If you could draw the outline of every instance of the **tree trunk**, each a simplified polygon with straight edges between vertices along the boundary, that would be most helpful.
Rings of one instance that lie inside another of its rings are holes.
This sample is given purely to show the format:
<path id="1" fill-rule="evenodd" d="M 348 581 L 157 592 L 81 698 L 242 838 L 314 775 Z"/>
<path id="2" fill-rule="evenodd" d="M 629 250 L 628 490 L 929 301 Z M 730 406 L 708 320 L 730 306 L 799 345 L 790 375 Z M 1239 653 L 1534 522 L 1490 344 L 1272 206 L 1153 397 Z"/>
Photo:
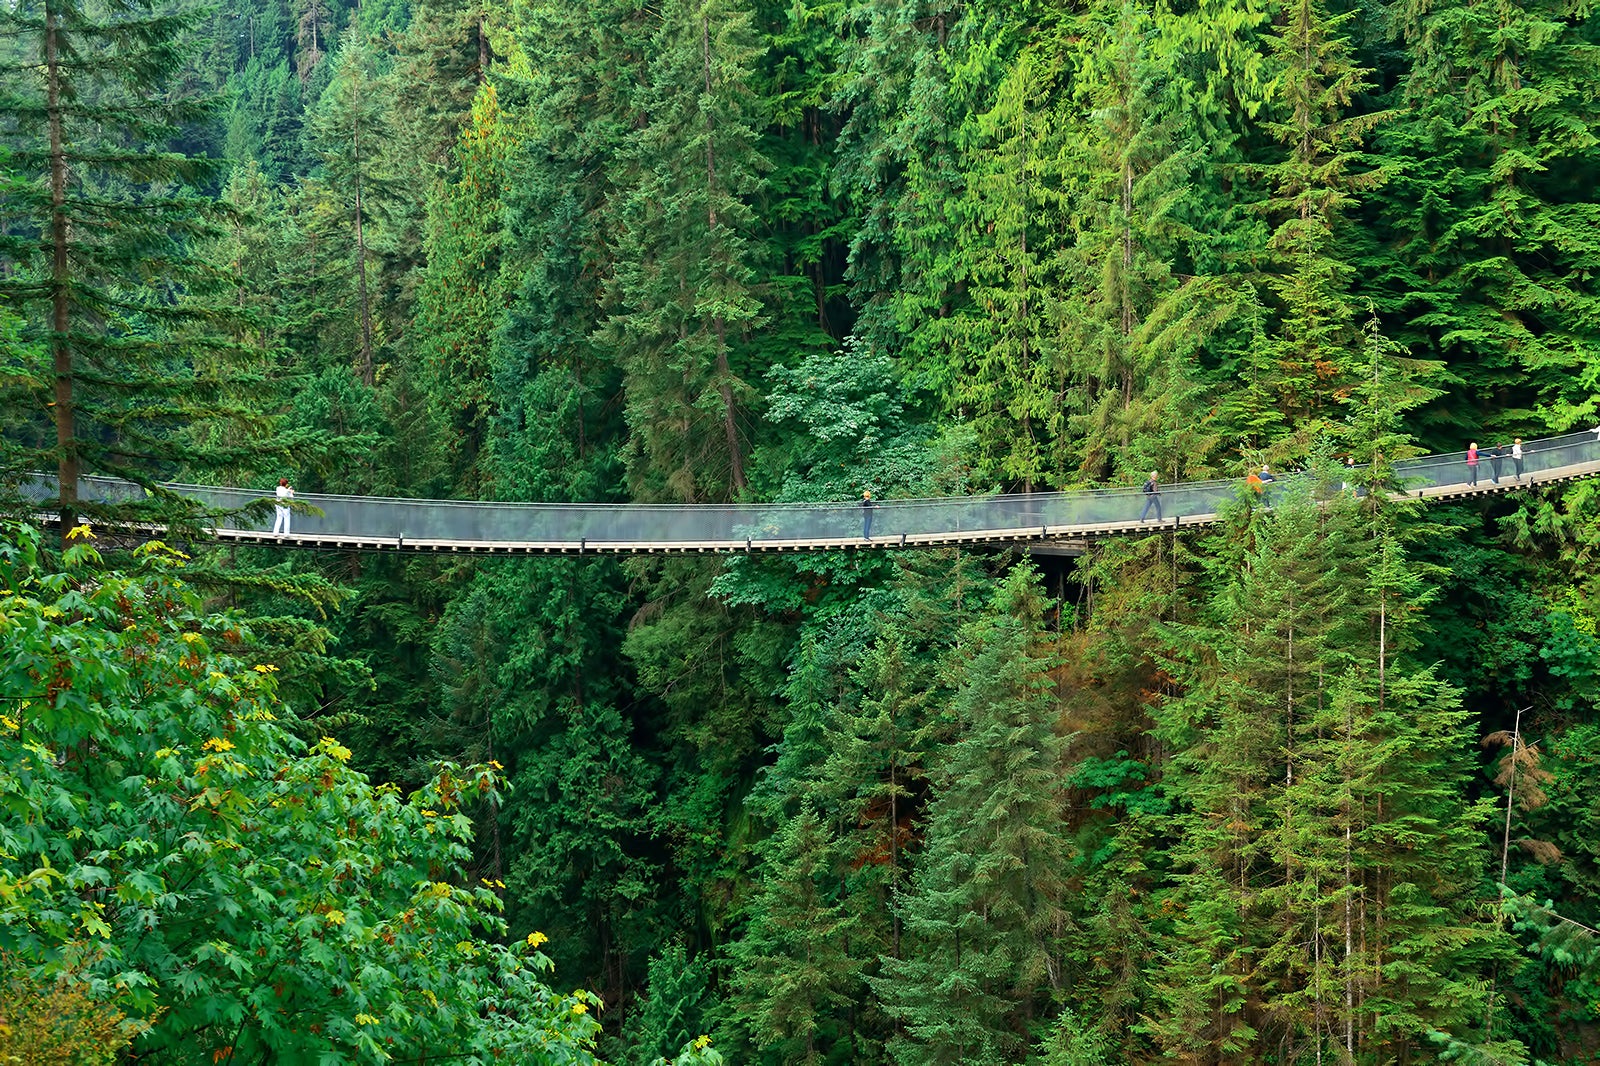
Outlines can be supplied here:
<path id="1" fill-rule="evenodd" d="M 58 468 L 58 508 L 63 539 L 76 523 L 80 468 L 75 423 L 74 394 L 74 367 L 68 333 L 70 325 L 68 238 L 69 226 L 65 211 L 67 176 L 64 147 L 58 31 L 59 13 L 54 3 L 47 3 L 45 32 L 47 111 L 50 163 L 51 211 L 50 234 L 52 254 L 52 347 L 54 382 L 54 418 L 57 434 Z"/>
<path id="2" fill-rule="evenodd" d="M 478 65 L 475 82 L 480 85 L 486 82 L 491 58 L 490 47 L 485 15 L 480 12 L 477 22 Z"/>
<path id="3" fill-rule="evenodd" d="M 719 392 L 723 405 L 723 419 L 730 464 L 731 493 L 736 497 L 742 494 L 747 484 L 744 472 L 735 416 L 735 405 L 730 381 L 731 369 L 728 358 L 724 319 L 718 314 L 713 323 L 716 340 L 716 368 Z M 714 243 L 719 222 L 716 209 L 716 177 L 713 121 L 708 112 L 706 159 L 708 206 L 708 229 Z M 713 89 L 708 19 L 702 18 L 702 44 L 705 86 L 708 97 Z"/>
<path id="4" fill-rule="evenodd" d="M 359 367 L 362 382 L 370 388 L 375 382 L 375 371 L 373 359 L 371 318 L 364 239 L 361 173 L 359 101 L 354 109 L 353 128 L 353 148 L 355 207 L 355 227 L 358 256 L 358 292 L 360 308 L 361 334 L 360 362 Z"/>

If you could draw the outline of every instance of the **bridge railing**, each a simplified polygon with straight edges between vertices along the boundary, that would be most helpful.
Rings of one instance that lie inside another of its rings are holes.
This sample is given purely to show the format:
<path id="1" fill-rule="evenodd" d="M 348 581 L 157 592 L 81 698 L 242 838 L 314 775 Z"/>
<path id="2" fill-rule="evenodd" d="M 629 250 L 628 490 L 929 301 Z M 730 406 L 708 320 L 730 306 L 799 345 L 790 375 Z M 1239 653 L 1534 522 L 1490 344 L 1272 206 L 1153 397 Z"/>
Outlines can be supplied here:
<path id="1" fill-rule="evenodd" d="M 873 540 L 1054 533 L 1138 524 L 1148 499 L 1137 487 L 975 497 L 876 501 L 869 510 L 854 502 L 722 505 L 550 504 L 423 500 L 305 493 L 297 497 L 322 513 L 293 513 L 291 527 L 295 535 L 355 537 L 423 542 L 526 544 L 604 547 L 609 545 L 712 546 L 736 547 L 746 544 L 860 542 L 869 514 Z M 1209 519 L 1240 489 L 1241 478 L 1165 485 L 1161 490 L 1160 509 L 1149 508 L 1150 522 Z M 1585 431 L 1524 443 L 1524 472 L 1531 476 L 1600 460 L 1600 434 Z M 1462 452 L 1399 461 L 1391 487 L 1399 490 L 1469 488 L 1472 479 Z M 270 491 L 176 484 L 167 487 L 219 511 L 233 511 L 272 495 Z M 132 502 L 145 494 L 138 486 L 112 478 L 86 477 L 79 483 L 82 498 L 107 502 Z M 1478 488 L 1492 483 L 1497 470 L 1484 448 L 1477 470 Z M 270 530 L 272 520 L 224 519 L 224 528 Z M 40 474 L 28 489 L 42 501 L 54 493 L 54 479 Z M 1510 455 L 1499 461 L 1500 482 L 1515 478 Z M 1354 488 L 1341 482 L 1317 487 L 1322 493 Z M 1352 471 L 1351 482 L 1360 481 L 1361 471 Z"/>

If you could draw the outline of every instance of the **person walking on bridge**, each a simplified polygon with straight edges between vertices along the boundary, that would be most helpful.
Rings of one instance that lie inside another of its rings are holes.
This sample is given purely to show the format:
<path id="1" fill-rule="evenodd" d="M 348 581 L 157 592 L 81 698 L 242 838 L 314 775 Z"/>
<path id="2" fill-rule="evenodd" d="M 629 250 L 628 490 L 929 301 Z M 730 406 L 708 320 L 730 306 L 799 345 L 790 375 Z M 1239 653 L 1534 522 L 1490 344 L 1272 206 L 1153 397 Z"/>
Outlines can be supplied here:
<path id="1" fill-rule="evenodd" d="M 1477 487 L 1477 472 L 1479 460 L 1479 452 L 1477 442 L 1472 441 L 1466 453 L 1466 463 L 1468 474 L 1468 482 L 1471 487 Z"/>
<path id="2" fill-rule="evenodd" d="M 863 539 L 870 541 L 874 506 L 870 490 L 864 490 L 862 495 Z"/>
<path id="3" fill-rule="evenodd" d="M 1247 477 L 1246 482 L 1259 496 L 1263 505 L 1271 505 L 1271 494 L 1267 487 L 1278 479 L 1272 474 L 1269 464 L 1263 463 L 1260 470 L 1251 474 Z"/>
<path id="4" fill-rule="evenodd" d="M 290 531 L 290 507 L 285 502 L 294 498 L 294 492 L 287 479 L 280 478 L 276 491 L 276 497 L 279 502 L 275 506 L 275 519 L 272 531 L 274 535 L 288 535 Z"/>
<path id="5" fill-rule="evenodd" d="M 1501 470 L 1502 459 L 1508 454 L 1508 449 L 1504 444 L 1490 448 L 1489 455 L 1492 482 L 1498 486 Z"/>
<path id="6" fill-rule="evenodd" d="M 1515 438 L 1511 447 L 1511 456 L 1513 460 L 1515 479 L 1520 483 L 1524 472 L 1524 455 L 1522 438 Z"/>
<path id="7" fill-rule="evenodd" d="M 1157 471 L 1151 471 L 1147 480 L 1143 485 L 1142 490 L 1146 498 L 1144 507 L 1139 520 L 1141 523 L 1145 522 L 1153 505 L 1158 522 L 1163 520 L 1160 486 L 1157 477 Z"/>

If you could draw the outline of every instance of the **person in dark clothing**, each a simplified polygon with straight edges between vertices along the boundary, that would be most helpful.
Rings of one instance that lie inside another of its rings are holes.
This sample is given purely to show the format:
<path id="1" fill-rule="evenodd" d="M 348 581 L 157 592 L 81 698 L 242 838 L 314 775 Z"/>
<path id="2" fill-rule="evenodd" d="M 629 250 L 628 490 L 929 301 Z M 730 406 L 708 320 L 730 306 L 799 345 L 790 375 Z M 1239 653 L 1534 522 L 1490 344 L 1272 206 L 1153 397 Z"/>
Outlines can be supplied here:
<path id="1" fill-rule="evenodd" d="M 1272 493 L 1266 486 L 1276 482 L 1277 478 L 1271 471 L 1269 464 L 1263 463 L 1261 470 L 1254 475 L 1259 483 L 1258 491 L 1263 505 L 1270 505 Z"/>
<path id="2" fill-rule="evenodd" d="M 862 535 L 864 539 L 870 540 L 874 505 L 870 491 L 864 491 L 862 499 L 863 531 Z"/>
<path id="3" fill-rule="evenodd" d="M 1492 483 L 1498 485 L 1501 469 L 1501 463 L 1508 450 L 1504 445 L 1490 448 L 1489 454 Z"/>
<path id="4" fill-rule="evenodd" d="M 1156 471 L 1151 471 L 1148 480 L 1144 483 L 1142 490 L 1147 498 L 1139 520 L 1142 524 L 1146 520 L 1151 508 L 1154 507 L 1157 520 L 1161 521 L 1163 517 L 1160 489 Z"/>

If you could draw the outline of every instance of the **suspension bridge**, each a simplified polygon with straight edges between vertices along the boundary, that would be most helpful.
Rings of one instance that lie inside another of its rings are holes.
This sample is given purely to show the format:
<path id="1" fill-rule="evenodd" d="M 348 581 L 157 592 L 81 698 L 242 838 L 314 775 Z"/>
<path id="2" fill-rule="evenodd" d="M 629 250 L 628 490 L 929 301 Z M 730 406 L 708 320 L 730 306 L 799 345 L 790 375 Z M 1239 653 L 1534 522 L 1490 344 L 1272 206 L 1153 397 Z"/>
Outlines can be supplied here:
<path id="1" fill-rule="evenodd" d="M 870 509 L 856 502 L 676 505 L 488 502 L 299 493 L 289 533 L 272 533 L 269 525 L 234 514 L 207 531 L 219 541 L 242 544 L 336 550 L 525 555 L 700 553 L 775 553 L 1026 543 L 1057 553 L 1077 553 L 1091 538 L 1181 529 L 1215 523 L 1226 502 L 1240 492 L 1242 478 L 1168 484 L 1161 488 L 1159 518 L 1155 506 L 1142 521 L 1148 498 L 1139 488 L 1100 488 L 1058 492 L 875 501 Z M 1503 492 L 1600 475 L 1600 429 L 1524 442 L 1521 475 L 1509 455 L 1495 462 L 1484 449 L 1474 474 L 1461 451 L 1394 462 L 1390 492 L 1434 501 Z M 235 512 L 272 494 L 258 489 L 174 484 L 164 487 L 196 501 L 213 513 Z M 84 477 L 79 482 L 79 499 L 105 504 L 134 502 L 146 495 L 141 486 L 114 478 Z M 54 478 L 35 477 L 31 492 L 44 501 L 55 494 Z M 1287 475 L 1267 489 L 1282 493 L 1299 475 Z M 1348 484 L 1319 485 L 1319 491 L 1354 491 Z"/>

